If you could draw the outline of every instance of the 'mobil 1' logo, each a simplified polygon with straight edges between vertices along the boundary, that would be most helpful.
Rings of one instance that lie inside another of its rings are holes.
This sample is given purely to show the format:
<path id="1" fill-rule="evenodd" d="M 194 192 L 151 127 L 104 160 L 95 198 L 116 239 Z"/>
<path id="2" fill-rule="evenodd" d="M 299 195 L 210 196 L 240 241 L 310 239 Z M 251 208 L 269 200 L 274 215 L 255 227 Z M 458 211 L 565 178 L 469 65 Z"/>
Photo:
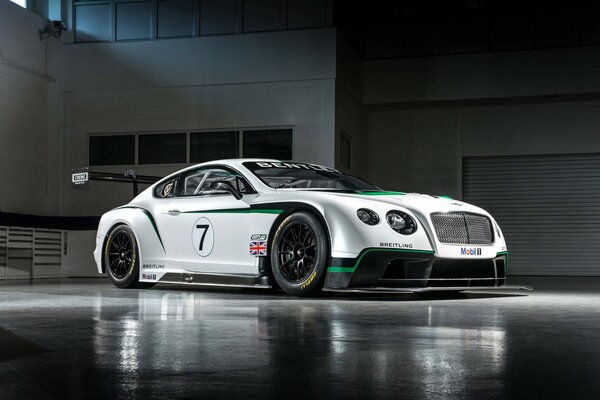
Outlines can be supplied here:
<path id="1" fill-rule="evenodd" d="M 472 256 L 479 255 L 477 256 L 482 255 L 482 249 L 480 248 L 470 248 L 462 247 L 461 250 L 461 255 Z"/>

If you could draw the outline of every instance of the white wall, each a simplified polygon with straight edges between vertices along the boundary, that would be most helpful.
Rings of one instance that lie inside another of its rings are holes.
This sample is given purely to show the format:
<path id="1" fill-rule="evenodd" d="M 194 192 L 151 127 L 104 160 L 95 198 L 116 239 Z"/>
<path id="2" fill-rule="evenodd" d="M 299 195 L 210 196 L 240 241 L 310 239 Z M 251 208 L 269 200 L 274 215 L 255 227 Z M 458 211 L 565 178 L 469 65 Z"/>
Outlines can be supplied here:
<path id="1" fill-rule="evenodd" d="M 63 46 L 64 58 L 69 61 L 64 63 L 67 91 L 207 85 L 255 82 L 267 82 L 310 79 L 327 79 L 335 77 L 335 29 L 318 29 L 215 36 L 139 41 L 72 44 Z"/>
<path id="2" fill-rule="evenodd" d="M 67 179 L 72 168 L 88 165 L 88 138 L 90 134 L 185 131 L 261 127 L 292 127 L 294 134 L 294 158 L 334 166 L 335 151 L 334 122 L 336 61 L 335 56 L 335 29 L 320 29 L 135 42 L 74 44 L 63 46 L 65 75 L 64 162 L 62 179 Z M 74 192 L 68 184 L 63 187 L 62 213 L 68 215 L 96 215 L 131 199 L 131 187 L 94 183 L 90 192 Z M 161 166 L 134 166 L 138 173 L 162 176 L 185 165 L 165 165 Z M 123 168 L 96 168 L 103 170 L 122 171 Z"/>
<path id="3" fill-rule="evenodd" d="M 71 168 L 88 166 L 88 135 L 93 133 L 178 131 L 258 127 L 285 126 L 293 128 L 294 158 L 329 165 L 334 163 L 333 141 L 334 117 L 333 113 L 334 79 L 267 83 L 201 86 L 181 88 L 161 88 L 134 90 L 90 91 L 67 94 L 66 100 L 65 145 L 65 176 Z M 98 215 L 106 210 L 129 201 L 131 197 L 131 186 L 100 183 L 94 182 L 89 192 L 77 192 L 66 186 L 64 193 L 64 213 L 72 215 Z M 185 166 L 184 165 L 136 166 L 136 171 L 141 174 L 162 176 Z M 122 172 L 123 168 L 96 167 L 98 170 Z"/>
<path id="4" fill-rule="evenodd" d="M 54 79 L 48 67 L 46 55 L 52 45 L 46 41 L 40 42 L 38 32 L 45 25 L 45 21 L 35 14 L 7 0 L 0 0 L 0 188 L 0 210 L 7 212 L 34 213 L 44 214 L 48 211 L 47 180 L 47 166 L 48 112 L 47 108 L 48 90 Z"/>

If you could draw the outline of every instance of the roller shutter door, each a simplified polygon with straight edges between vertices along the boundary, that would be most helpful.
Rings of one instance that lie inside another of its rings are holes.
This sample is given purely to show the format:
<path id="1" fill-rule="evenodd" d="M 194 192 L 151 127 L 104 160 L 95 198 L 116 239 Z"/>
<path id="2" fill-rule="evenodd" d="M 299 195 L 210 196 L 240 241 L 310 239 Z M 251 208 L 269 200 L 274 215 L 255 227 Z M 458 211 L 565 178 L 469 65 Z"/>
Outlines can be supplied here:
<path id="1" fill-rule="evenodd" d="M 579 155 L 518 156 L 500 157 L 472 157 L 463 159 L 463 189 L 464 199 L 489 211 L 499 223 L 507 240 L 510 260 L 509 274 L 514 275 L 600 276 L 600 154 Z"/>

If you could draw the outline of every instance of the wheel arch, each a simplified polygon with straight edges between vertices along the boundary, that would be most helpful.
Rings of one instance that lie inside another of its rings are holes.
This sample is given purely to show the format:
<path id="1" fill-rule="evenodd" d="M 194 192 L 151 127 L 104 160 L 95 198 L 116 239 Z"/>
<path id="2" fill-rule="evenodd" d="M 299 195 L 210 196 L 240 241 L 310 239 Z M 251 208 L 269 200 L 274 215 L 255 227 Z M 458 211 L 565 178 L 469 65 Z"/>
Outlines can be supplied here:
<path id="1" fill-rule="evenodd" d="M 286 203 L 282 213 L 279 214 L 272 224 L 268 236 L 268 241 L 273 244 L 274 236 L 281 223 L 289 216 L 297 212 L 308 212 L 314 215 L 321 223 L 326 233 L 329 251 L 328 258 L 331 259 L 331 248 L 332 244 L 331 231 L 323 212 L 313 205 L 308 203 L 299 202 L 295 203 Z M 272 276 L 270 257 L 261 257 L 266 264 L 263 268 L 265 272 Z"/>
<path id="2" fill-rule="evenodd" d="M 100 256 L 101 265 L 102 273 L 106 273 L 106 267 L 104 257 L 104 255 L 108 241 L 112 232 L 120 226 L 124 225 L 128 227 L 134 234 L 137 246 L 138 257 L 140 266 L 143 265 L 142 262 L 143 259 L 142 244 L 139 236 L 132 224 L 125 220 L 120 219 L 114 221 L 110 226 L 106 232 L 102 241 L 102 246 Z"/>

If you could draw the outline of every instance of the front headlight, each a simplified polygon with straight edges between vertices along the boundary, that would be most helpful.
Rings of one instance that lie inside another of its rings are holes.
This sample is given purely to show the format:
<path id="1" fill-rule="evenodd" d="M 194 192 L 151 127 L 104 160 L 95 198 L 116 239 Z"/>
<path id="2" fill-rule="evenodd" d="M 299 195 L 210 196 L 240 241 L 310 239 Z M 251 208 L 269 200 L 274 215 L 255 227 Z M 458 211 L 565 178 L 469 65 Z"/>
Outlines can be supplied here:
<path id="1" fill-rule="evenodd" d="M 357 215 L 360 220 L 364 223 L 368 225 L 375 225 L 379 223 L 379 218 L 377 214 L 372 210 L 364 208 L 362 208 L 357 211 Z"/>
<path id="2" fill-rule="evenodd" d="M 417 229 L 417 225 L 415 220 L 409 215 L 403 212 L 395 210 L 391 210 L 386 215 L 386 219 L 390 227 L 397 232 L 404 235 L 409 235 L 414 233 Z"/>

